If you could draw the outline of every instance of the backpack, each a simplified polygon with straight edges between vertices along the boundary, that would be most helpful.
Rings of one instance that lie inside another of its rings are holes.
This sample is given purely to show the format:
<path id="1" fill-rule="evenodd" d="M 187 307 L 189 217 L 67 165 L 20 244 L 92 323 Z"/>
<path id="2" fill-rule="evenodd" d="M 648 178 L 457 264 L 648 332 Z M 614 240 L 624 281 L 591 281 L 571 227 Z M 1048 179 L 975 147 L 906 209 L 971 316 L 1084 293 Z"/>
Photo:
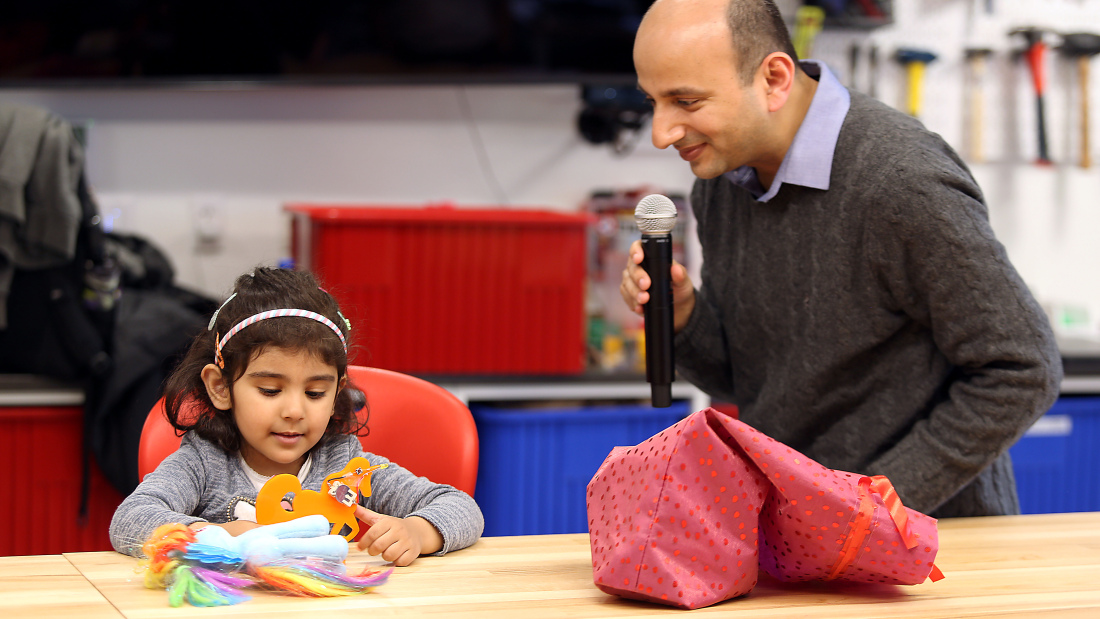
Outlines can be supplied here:
<path id="1" fill-rule="evenodd" d="M 27 218 L 0 220 L 8 246 L 0 247 L 0 266 L 11 272 L 6 305 L 6 327 L 0 329 L 0 373 L 39 374 L 78 384 L 85 390 L 83 443 L 85 452 L 80 516 L 87 515 L 88 462 L 93 456 L 108 480 L 125 495 L 137 486 L 137 449 L 145 418 L 161 395 L 162 383 L 193 338 L 202 330 L 218 304 L 212 299 L 174 285 L 171 263 L 161 250 L 141 237 L 106 232 L 83 173 L 83 150 L 67 122 L 51 114 L 23 106 L 0 105 L 0 152 L 12 162 L 23 156 L 24 198 L 8 182 L 7 192 L 17 210 L 25 206 Z M 34 248 L 19 254 L 32 216 L 39 233 L 75 234 L 75 248 L 69 261 L 43 260 L 28 268 L 12 256 L 33 255 Z M 80 214 L 74 230 L 59 228 L 67 223 L 42 215 L 51 212 L 49 200 L 76 201 Z M 26 165 L 29 161 L 52 167 L 40 176 Z M 66 181 L 53 186 L 44 185 L 43 179 Z M 4 169 L 0 167 L 0 181 L 9 181 Z M 38 153 L 49 147 L 52 159 Z M 39 136 L 33 130 L 40 124 L 45 127 Z M 33 215 L 32 208 L 47 209 Z"/>

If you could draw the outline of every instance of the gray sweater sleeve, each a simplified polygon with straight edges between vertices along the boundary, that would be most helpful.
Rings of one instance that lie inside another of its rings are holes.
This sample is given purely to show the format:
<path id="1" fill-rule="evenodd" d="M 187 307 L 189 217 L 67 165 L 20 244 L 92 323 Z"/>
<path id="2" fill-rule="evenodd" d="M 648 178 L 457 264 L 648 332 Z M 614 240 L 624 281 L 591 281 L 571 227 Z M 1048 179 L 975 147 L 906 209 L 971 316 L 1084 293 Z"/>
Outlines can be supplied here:
<path id="1" fill-rule="evenodd" d="M 907 504 L 929 511 L 943 504 L 1008 449 L 1055 400 L 1062 376 L 1060 355 L 1043 311 L 1013 267 L 989 225 L 985 207 L 974 197 L 972 188 L 940 158 L 930 157 L 926 151 L 915 149 L 904 154 L 904 164 L 897 161 L 883 166 L 880 187 L 883 209 L 868 221 L 871 267 L 883 281 L 884 305 L 907 315 L 931 331 L 936 347 L 955 368 L 944 398 L 895 443 L 869 464 L 869 473 L 887 475 Z M 909 196 L 903 207 L 887 198 L 901 189 Z M 922 169 L 918 187 L 911 169 Z"/>
<path id="2" fill-rule="evenodd" d="M 237 466 L 228 456 L 205 441 L 198 443 L 189 434 L 184 439 L 179 449 L 165 458 L 117 508 L 110 525 L 110 539 L 116 551 L 134 556 L 142 556 L 141 547 L 157 527 L 170 523 L 190 524 L 201 521 L 228 522 L 228 515 L 222 520 L 207 518 L 209 503 L 219 494 L 214 486 L 209 483 L 212 471 L 215 479 L 229 479 Z M 223 502 L 228 505 L 228 494 Z"/>
<path id="3" fill-rule="evenodd" d="M 704 259 L 701 269 L 701 281 L 696 284 L 694 309 L 685 327 L 675 336 L 674 343 L 677 371 L 693 384 L 714 398 L 728 402 L 738 402 L 731 377 L 734 373 L 731 367 L 730 350 L 738 344 L 730 341 L 724 327 L 720 312 L 711 297 L 708 282 L 724 277 L 722 273 L 715 273 Z M 693 187 L 691 205 L 709 205 L 714 198 L 710 195 L 713 184 L 696 182 Z M 708 225 L 707 219 L 712 210 L 705 208 L 695 208 L 694 213 L 699 230 Z"/>
<path id="4" fill-rule="evenodd" d="M 158 526 L 169 523 L 189 524 L 200 521 L 224 523 L 233 519 L 232 508 L 235 501 L 246 500 L 254 503 L 256 494 L 234 454 L 229 454 L 189 432 L 184 438 L 179 450 L 165 459 L 116 510 L 110 526 L 111 541 L 117 551 L 141 557 L 141 546 Z M 439 555 L 471 545 L 480 537 L 484 527 L 483 515 L 474 500 L 467 494 L 448 485 L 437 484 L 377 455 L 363 452 L 357 437 L 342 436 L 320 443 L 312 452 L 313 464 L 301 487 L 318 492 L 326 476 L 343 468 L 352 458 L 362 456 L 373 464 L 388 463 L 388 467 L 372 474 L 372 496 L 359 499 L 361 504 L 376 512 L 396 517 L 420 516 L 429 521 L 442 535 L 445 543 Z"/>

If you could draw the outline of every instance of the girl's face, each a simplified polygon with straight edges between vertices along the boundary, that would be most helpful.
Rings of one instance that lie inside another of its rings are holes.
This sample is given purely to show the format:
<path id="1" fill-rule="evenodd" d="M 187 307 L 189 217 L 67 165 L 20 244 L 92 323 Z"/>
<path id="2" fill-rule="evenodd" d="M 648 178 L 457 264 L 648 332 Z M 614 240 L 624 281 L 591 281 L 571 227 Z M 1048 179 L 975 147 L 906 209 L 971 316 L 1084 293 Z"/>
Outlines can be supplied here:
<path id="1" fill-rule="evenodd" d="M 248 465 L 259 474 L 267 476 L 284 473 L 297 474 L 309 450 L 320 441 L 334 412 L 335 399 L 341 385 L 335 367 L 327 364 L 308 352 L 276 348 L 269 348 L 249 363 L 245 373 L 233 384 L 231 406 L 236 423 L 242 437 L 241 453 Z"/>

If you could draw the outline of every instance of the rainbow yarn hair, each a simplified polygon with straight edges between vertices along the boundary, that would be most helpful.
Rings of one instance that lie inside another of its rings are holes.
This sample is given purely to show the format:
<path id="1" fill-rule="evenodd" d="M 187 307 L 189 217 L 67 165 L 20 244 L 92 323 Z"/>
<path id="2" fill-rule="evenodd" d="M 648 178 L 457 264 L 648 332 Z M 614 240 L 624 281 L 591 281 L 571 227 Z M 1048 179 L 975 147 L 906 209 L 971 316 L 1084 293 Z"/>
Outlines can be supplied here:
<path id="1" fill-rule="evenodd" d="M 342 537 L 328 534 L 329 524 L 324 516 L 314 515 L 283 523 L 259 527 L 234 538 L 221 527 L 207 527 L 197 532 L 179 523 L 161 525 L 143 546 L 146 588 L 168 590 L 170 607 L 178 607 L 185 601 L 194 606 L 206 607 L 237 604 L 251 598 L 244 590 L 252 589 L 282 592 L 299 596 L 334 597 L 361 594 L 385 583 L 393 569 L 348 576 L 345 563 L 349 543 Z"/>

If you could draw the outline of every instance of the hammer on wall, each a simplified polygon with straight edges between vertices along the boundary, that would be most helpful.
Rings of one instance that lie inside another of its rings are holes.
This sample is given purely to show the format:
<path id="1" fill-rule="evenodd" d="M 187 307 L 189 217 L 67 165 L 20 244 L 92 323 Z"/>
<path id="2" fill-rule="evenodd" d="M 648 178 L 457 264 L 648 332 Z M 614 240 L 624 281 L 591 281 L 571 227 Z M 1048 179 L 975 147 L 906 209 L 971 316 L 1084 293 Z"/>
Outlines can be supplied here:
<path id="1" fill-rule="evenodd" d="M 1044 106 L 1045 75 L 1044 70 L 1044 61 L 1046 49 L 1046 45 L 1043 40 L 1043 29 L 1028 27 L 1011 30 L 1010 35 L 1022 35 L 1025 39 L 1027 46 L 1024 52 L 1032 77 L 1036 98 L 1038 145 L 1039 153 L 1037 163 L 1042 164 L 1051 164 L 1048 153 Z"/>
<path id="2" fill-rule="evenodd" d="M 969 153 L 972 161 L 980 162 L 984 160 L 983 144 L 984 106 L 983 95 L 983 82 L 986 70 L 986 59 L 992 53 L 991 49 L 974 47 L 965 49 L 965 54 L 969 68 L 969 90 L 968 94 L 969 108 Z"/>
<path id="3" fill-rule="evenodd" d="M 1082 32 L 1063 35 L 1061 50 L 1065 55 L 1077 58 L 1079 83 L 1081 91 L 1080 98 L 1081 113 L 1080 130 L 1080 167 L 1089 169 L 1091 162 L 1089 140 L 1089 66 L 1091 57 L 1100 52 L 1100 35 Z"/>
<path id="4" fill-rule="evenodd" d="M 929 51 L 910 48 L 899 48 L 895 56 L 896 60 L 906 68 L 908 88 L 907 93 L 907 112 L 916 118 L 920 115 L 924 69 L 930 63 L 936 59 L 936 55 Z"/>

